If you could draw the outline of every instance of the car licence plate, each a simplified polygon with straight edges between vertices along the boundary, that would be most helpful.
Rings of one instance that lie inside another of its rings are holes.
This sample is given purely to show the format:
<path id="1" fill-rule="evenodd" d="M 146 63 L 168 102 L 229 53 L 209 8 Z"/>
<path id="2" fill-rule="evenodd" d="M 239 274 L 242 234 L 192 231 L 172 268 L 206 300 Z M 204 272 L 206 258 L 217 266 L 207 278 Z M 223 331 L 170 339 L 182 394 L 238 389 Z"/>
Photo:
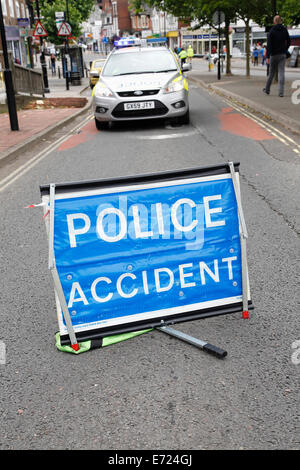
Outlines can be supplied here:
<path id="1" fill-rule="evenodd" d="M 146 101 L 144 102 L 138 102 L 128 103 L 124 103 L 124 109 L 125 111 L 138 110 L 151 109 L 155 108 L 155 104 L 154 101 Z"/>

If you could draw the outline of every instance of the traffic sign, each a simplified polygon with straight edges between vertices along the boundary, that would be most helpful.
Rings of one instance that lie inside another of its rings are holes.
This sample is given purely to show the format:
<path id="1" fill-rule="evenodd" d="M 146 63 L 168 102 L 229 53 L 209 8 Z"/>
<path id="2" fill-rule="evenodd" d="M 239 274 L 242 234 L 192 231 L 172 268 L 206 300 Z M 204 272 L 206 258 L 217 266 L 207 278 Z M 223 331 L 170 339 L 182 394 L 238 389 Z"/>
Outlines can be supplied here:
<path id="1" fill-rule="evenodd" d="M 247 237 L 239 190 L 238 164 L 231 163 L 212 167 L 119 179 L 53 185 L 41 187 L 43 204 L 50 210 L 49 233 L 49 266 L 54 275 L 60 336 L 63 344 L 68 343 L 71 330 L 81 342 L 103 336 L 156 327 L 164 323 L 173 323 L 243 311 L 247 312 L 251 301 L 243 236 Z"/>
<path id="2" fill-rule="evenodd" d="M 70 36 L 72 29 L 70 25 L 68 23 L 64 22 L 61 25 L 59 30 L 57 34 L 59 36 Z"/>
<path id="3" fill-rule="evenodd" d="M 38 37 L 43 37 L 48 36 L 48 34 L 44 27 L 41 23 L 42 22 L 38 21 L 35 26 L 34 33 L 33 31 L 33 36 Z"/>
<path id="4" fill-rule="evenodd" d="M 215 25 L 219 25 L 225 22 L 225 13 L 222 11 L 218 10 L 214 12 L 213 17 L 213 24 Z"/>

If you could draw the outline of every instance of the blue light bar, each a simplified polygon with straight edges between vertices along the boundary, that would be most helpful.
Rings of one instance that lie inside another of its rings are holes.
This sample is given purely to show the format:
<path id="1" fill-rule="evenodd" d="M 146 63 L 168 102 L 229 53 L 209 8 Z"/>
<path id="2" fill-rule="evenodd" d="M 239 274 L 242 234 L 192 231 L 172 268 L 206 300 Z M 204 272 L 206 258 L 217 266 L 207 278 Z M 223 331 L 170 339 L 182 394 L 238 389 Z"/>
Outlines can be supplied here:
<path id="1" fill-rule="evenodd" d="M 133 46 L 140 45 L 140 41 L 137 37 L 137 39 L 126 38 L 122 38 L 122 39 L 115 41 L 114 40 L 114 45 L 116 48 L 127 47 Z"/>

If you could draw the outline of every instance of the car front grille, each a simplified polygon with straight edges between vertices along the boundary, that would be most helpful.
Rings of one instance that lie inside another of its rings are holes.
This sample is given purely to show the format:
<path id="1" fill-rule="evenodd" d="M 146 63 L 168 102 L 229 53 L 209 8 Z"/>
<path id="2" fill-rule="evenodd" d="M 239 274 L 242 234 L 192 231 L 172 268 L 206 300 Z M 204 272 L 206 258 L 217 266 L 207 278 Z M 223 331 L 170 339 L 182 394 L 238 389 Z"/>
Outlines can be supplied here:
<path id="1" fill-rule="evenodd" d="M 118 118 L 150 117 L 155 116 L 161 116 L 167 113 L 168 109 L 164 104 L 157 100 L 154 101 L 155 105 L 155 108 L 151 109 L 134 110 L 126 111 L 124 109 L 124 103 L 119 103 L 116 107 L 112 112 L 112 116 Z"/>
<path id="2" fill-rule="evenodd" d="M 138 96 L 152 96 L 158 94 L 159 90 L 160 89 L 156 89 L 152 90 L 136 90 L 142 92 Z M 136 96 L 135 91 L 125 91 L 123 92 L 118 92 L 118 95 L 121 97 L 134 97 Z"/>

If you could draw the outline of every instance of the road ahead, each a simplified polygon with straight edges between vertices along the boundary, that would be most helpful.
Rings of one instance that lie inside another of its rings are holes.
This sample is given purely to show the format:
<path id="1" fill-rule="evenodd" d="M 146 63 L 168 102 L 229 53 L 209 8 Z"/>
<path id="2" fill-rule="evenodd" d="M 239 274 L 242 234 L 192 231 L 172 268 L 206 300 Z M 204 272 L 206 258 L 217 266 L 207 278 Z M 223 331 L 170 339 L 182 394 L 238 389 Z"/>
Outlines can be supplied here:
<path id="1" fill-rule="evenodd" d="M 88 116 L 81 129 L 74 131 L 66 138 L 61 131 L 53 140 L 61 143 L 47 154 L 47 141 L 39 158 L 29 166 L 21 166 L 39 153 L 37 149 L 0 170 L 2 180 L 0 213 L 1 223 L 1 330 L 0 339 L 6 344 L 6 364 L 0 364 L 1 384 L 0 449 L 295 449 L 299 447 L 299 435 L 297 431 L 299 404 L 299 366 L 292 362 L 292 343 L 300 339 L 298 294 L 297 287 L 299 243 L 299 187 L 300 166 L 299 139 L 276 130 L 270 132 L 226 102 L 191 85 L 191 125 L 178 128 L 159 122 L 118 125 L 107 131 L 96 131 L 93 120 Z M 238 314 L 175 325 L 178 329 L 228 350 L 226 360 L 219 360 L 175 339 L 156 331 L 116 345 L 75 356 L 56 350 L 54 336 L 58 328 L 52 280 L 48 270 L 48 243 L 41 209 L 23 209 L 26 205 L 40 202 L 39 184 L 89 180 L 219 164 L 228 161 L 240 161 L 242 199 L 249 234 L 248 257 L 251 290 L 255 309 L 246 321 Z"/>

